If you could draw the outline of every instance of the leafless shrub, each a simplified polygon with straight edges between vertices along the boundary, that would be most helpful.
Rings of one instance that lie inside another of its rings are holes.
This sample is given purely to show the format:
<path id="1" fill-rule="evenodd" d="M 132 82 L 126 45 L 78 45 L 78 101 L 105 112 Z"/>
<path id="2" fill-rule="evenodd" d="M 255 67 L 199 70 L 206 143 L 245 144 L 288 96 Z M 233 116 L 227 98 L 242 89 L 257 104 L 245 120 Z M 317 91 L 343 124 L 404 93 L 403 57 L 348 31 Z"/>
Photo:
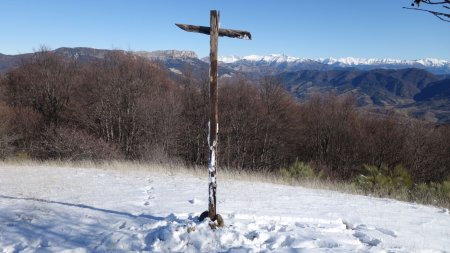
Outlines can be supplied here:
<path id="1" fill-rule="evenodd" d="M 18 137 L 12 130 L 13 117 L 14 117 L 12 109 L 0 102 L 0 155 L 0 159 L 3 159 L 13 154 L 15 148 L 13 145 L 14 141 L 16 141 Z"/>
<path id="2" fill-rule="evenodd" d="M 131 54 L 117 51 L 106 55 L 104 59 L 84 64 L 68 61 L 46 50 L 41 50 L 19 67 L 0 78 L 0 99 L 7 102 L 0 107 L 0 134 L 1 157 L 12 152 L 12 148 L 42 159 L 103 159 L 122 158 L 162 163 L 173 161 L 195 166 L 206 164 L 208 151 L 207 141 L 209 110 L 208 79 L 196 77 L 186 69 L 184 77 L 174 80 L 170 79 L 163 67 Z M 431 125 L 398 119 L 395 115 L 377 116 L 356 109 L 354 97 L 340 97 L 334 94 L 318 95 L 305 103 L 298 102 L 283 87 L 281 81 L 271 77 L 252 82 L 241 76 L 222 80 L 219 87 L 219 166 L 249 171 L 273 172 L 282 167 L 288 167 L 296 161 L 308 163 L 317 172 L 321 171 L 329 179 L 350 180 L 359 174 L 365 164 L 390 170 L 402 164 L 412 175 L 417 183 L 443 180 L 450 175 L 450 127 L 442 126 L 437 128 Z"/>
<path id="3" fill-rule="evenodd" d="M 296 109 L 298 105 L 291 96 L 284 89 L 279 81 L 268 77 L 256 85 L 241 77 L 229 80 L 221 86 L 219 91 L 221 95 L 219 120 L 220 164 L 227 167 L 256 170 L 273 170 L 295 161 L 295 138 L 292 137 L 296 123 Z"/>
<path id="4" fill-rule="evenodd" d="M 297 133 L 299 146 L 299 159 L 325 165 L 328 177 L 349 178 L 355 173 L 355 168 L 363 162 L 362 137 L 362 126 L 359 120 L 359 114 L 355 107 L 354 97 L 338 97 L 334 94 L 316 95 L 310 101 L 303 105 L 299 116 L 301 118 Z"/>
<path id="5" fill-rule="evenodd" d="M 448 126 L 434 127 L 423 122 L 411 122 L 408 126 L 408 137 L 405 142 L 405 147 L 403 156 L 405 165 L 409 168 L 414 178 L 418 182 L 427 182 L 444 180 L 449 178 L 450 174 L 450 127 Z"/>
<path id="6" fill-rule="evenodd" d="M 41 133 L 45 128 L 45 124 L 42 118 L 43 116 L 30 107 L 15 106 L 11 108 L 13 114 L 11 128 L 13 133 L 18 137 L 15 143 L 16 149 L 20 152 L 27 156 L 31 154 L 31 148 L 35 143 L 39 137 Z"/>
<path id="7" fill-rule="evenodd" d="M 189 165 L 205 165 L 207 162 L 208 146 L 207 142 L 209 113 L 209 109 L 208 105 L 209 101 L 208 78 L 203 78 L 202 81 L 198 81 L 188 72 L 185 79 L 181 83 L 182 88 L 181 95 L 181 100 L 182 108 L 180 116 L 180 129 L 178 153 L 185 161 Z"/>
<path id="8" fill-rule="evenodd" d="M 147 146 L 163 147 L 165 151 L 169 154 L 176 149 L 177 121 L 181 110 L 179 100 L 177 96 L 177 88 L 157 65 L 128 53 L 115 52 L 107 55 L 103 60 L 93 63 L 85 70 L 83 82 L 78 91 L 80 98 L 78 105 L 73 106 L 77 108 L 76 116 L 86 128 L 109 143 L 114 143 L 120 146 L 127 158 L 134 159 L 144 158 L 146 154 L 140 154 L 142 145 Z"/>
<path id="9" fill-rule="evenodd" d="M 73 63 L 63 58 L 44 48 L 40 51 L 36 52 L 32 57 L 26 60 L 16 69 L 6 74 L 4 82 L 8 104 L 13 107 L 30 107 L 41 114 L 46 124 L 56 126 L 63 120 L 72 92 L 73 87 L 77 81 L 77 69 Z"/>
<path id="10" fill-rule="evenodd" d="M 118 147 L 112 144 L 107 143 L 103 140 L 90 135 L 84 131 L 71 128 L 58 127 L 54 129 L 47 129 L 42 135 L 39 142 L 36 143 L 32 148 L 35 158 L 44 159 L 75 160 L 111 160 L 122 159 L 123 157 Z"/>

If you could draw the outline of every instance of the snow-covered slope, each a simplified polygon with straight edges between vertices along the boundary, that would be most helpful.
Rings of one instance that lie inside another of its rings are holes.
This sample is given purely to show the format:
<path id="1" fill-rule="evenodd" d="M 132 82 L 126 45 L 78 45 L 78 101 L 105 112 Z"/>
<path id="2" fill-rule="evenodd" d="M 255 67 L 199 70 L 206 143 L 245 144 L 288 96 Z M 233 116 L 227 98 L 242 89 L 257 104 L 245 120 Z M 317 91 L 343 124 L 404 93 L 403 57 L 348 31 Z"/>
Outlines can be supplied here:
<path id="1" fill-rule="evenodd" d="M 120 170 L 87 168 L 62 168 L 38 166 L 22 166 L 0 165 L 0 252 L 272 252 L 447 252 L 450 244 L 450 216 L 447 210 L 390 200 L 342 194 L 328 191 L 252 182 L 226 180 L 219 177 L 218 208 L 225 219 L 226 227 L 212 231 L 206 223 L 199 223 L 196 216 L 207 207 L 207 176 L 201 177 L 158 170 L 138 170 L 124 169 Z"/>
<path id="2" fill-rule="evenodd" d="M 445 60 L 433 59 L 405 60 L 368 58 L 370 59 L 348 57 L 344 58 L 329 58 L 309 59 L 284 55 L 282 54 L 272 54 L 264 56 L 257 55 L 253 55 L 241 57 L 237 56 L 225 56 L 219 57 L 219 61 L 220 61 L 226 64 L 231 64 L 235 65 L 250 62 L 264 64 L 302 64 L 306 62 L 314 62 L 326 65 L 326 66 L 343 68 L 348 67 L 353 67 L 363 69 L 386 68 L 398 69 L 401 68 L 421 68 L 437 74 L 446 74 L 450 73 L 450 61 Z"/>

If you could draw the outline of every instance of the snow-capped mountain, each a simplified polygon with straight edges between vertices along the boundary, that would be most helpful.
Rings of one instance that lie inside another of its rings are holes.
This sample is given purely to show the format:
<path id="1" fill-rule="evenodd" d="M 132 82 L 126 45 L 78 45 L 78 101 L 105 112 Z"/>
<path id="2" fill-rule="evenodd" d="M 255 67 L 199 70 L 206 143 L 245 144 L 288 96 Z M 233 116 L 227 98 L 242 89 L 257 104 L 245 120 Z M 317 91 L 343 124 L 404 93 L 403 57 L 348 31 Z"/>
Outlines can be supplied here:
<path id="1" fill-rule="evenodd" d="M 436 59 L 432 59 L 428 58 L 427 59 L 411 60 L 386 59 L 382 59 L 370 58 L 369 59 L 361 58 L 345 57 L 347 58 L 338 58 L 340 59 L 332 58 L 318 59 L 318 61 L 325 64 L 334 65 L 338 65 L 344 67 L 350 67 L 364 65 L 401 65 L 409 67 L 422 66 L 432 68 L 438 68 L 445 67 L 450 68 L 450 61 Z"/>
<path id="2" fill-rule="evenodd" d="M 152 52 L 144 51 L 137 51 L 133 53 L 135 54 L 145 58 L 152 60 L 159 60 L 174 59 L 178 58 L 179 59 L 198 59 L 198 57 L 196 53 L 192 51 L 188 51 L 170 50 L 160 50 L 156 51 L 150 51 Z"/>
<path id="3" fill-rule="evenodd" d="M 277 77 L 289 91 L 301 100 L 306 100 L 312 95 L 318 92 L 356 93 L 358 105 L 381 109 L 396 107 L 404 109 L 409 116 L 421 118 L 425 117 L 434 122 L 450 122 L 450 84 L 450 61 L 432 59 L 412 60 L 342 58 L 310 59 L 277 54 L 263 56 L 253 55 L 243 57 L 235 56 L 220 57 L 219 77 L 224 78 L 240 75 L 257 82 L 260 78 L 270 75 Z M 209 70 L 209 58 L 200 59 L 193 51 L 164 50 L 149 52 L 142 51 L 129 52 L 152 61 L 156 61 L 166 68 L 168 72 L 175 80 L 179 80 L 186 74 L 202 83 Z M 58 48 L 53 52 L 69 59 L 76 59 L 80 64 L 104 58 L 111 50 L 77 47 L 79 48 Z M 8 55 L 0 54 L 0 75 L 18 67 L 21 62 L 32 56 L 32 54 Z"/>
<path id="4" fill-rule="evenodd" d="M 273 54 L 265 56 L 253 55 L 241 57 L 237 56 L 231 56 L 219 57 L 219 62 L 222 69 L 228 69 L 232 71 L 237 71 L 243 73 L 250 73 L 257 76 L 274 75 L 286 72 L 292 72 L 304 70 L 330 70 L 334 68 L 332 67 L 314 60 L 303 58 L 289 56 L 281 54 Z M 203 61 L 208 61 L 208 58 L 204 58 Z"/>
<path id="5" fill-rule="evenodd" d="M 257 61 L 270 62 L 276 62 L 280 63 L 287 62 L 301 62 L 308 61 L 307 59 L 279 54 L 273 54 L 264 56 L 256 55 L 251 55 L 242 57 L 236 56 L 229 56 L 219 57 L 219 61 L 223 62 L 224 63 L 232 63 L 243 60 L 248 61 L 259 62 Z"/>
<path id="6" fill-rule="evenodd" d="M 310 69 L 313 63 L 319 70 L 338 68 L 345 68 L 349 67 L 367 70 L 379 68 L 390 69 L 417 68 L 424 69 L 436 74 L 450 74 L 450 61 L 435 59 L 403 60 L 394 59 L 358 58 L 349 57 L 343 58 L 329 58 L 309 59 L 284 55 L 282 54 L 273 54 L 264 56 L 256 55 L 252 55 L 240 57 L 238 56 L 227 56 L 219 57 L 219 61 L 227 65 L 231 65 L 236 69 L 242 69 L 237 66 L 241 65 L 264 66 L 269 65 L 273 67 L 277 65 L 282 65 L 289 68 L 285 70 L 302 70 L 306 62 L 309 66 L 305 69 Z M 325 66 L 318 67 L 323 64 Z"/>

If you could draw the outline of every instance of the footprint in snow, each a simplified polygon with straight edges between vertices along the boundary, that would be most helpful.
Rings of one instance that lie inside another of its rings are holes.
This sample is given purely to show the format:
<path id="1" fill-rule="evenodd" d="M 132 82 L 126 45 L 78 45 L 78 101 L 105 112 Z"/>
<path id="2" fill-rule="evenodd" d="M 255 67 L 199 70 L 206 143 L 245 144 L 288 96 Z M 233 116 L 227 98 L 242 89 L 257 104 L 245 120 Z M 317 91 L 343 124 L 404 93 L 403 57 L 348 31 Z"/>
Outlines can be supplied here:
<path id="1" fill-rule="evenodd" d="M 363 224 L 359 224 L 361 225 L 356 226 L 355 230 L 357 230 L 360 232 L 361 230 L 372 231 L 377 231 L 385 235 L 390 236 L 396 238 L 397 236 L 397 235 L 396 231 L 390 230 L 385 228 L 377 227 L 367 227 L 367 226 Z"/>
<path id="2" fill-rule="evenodd" d="M 384 234 L 395 238 L 397 237 L 397 233 L 395 231 L 383 228 L 376 228 L 376 230 Z"/>
<path id="3" fill-rule="evenodd" d="M 256 231 L 251 231 L 244 235 L 244 237 L 248 238 L 247 239 L 252 241 L 259 237 L 259 233 Z"/>
<path id="4" fill-rule="evenodd" d="M 296 222 L 295 225 L 296 226 L 300 228 L 309 228 L 310 226 L 309 225 L 298 222 Z"/>
<path id="5" fill-rule="evenodd" d="M 203 201 L 200 200 L 196 198 L 195 198 L 188 200 L 189 203 L 195 205 L 203 204 Z"/>
<path id="6" fill-rule="evenodd" d="M 343 220 L 342 222 L 345 226 L 347 230 L 353 230 L 355 227 L 355 225 L 350 222 L 346 220 Z"/>
<path id="7" fill-rule="evenodd" d="M 374 247 L 381 243 L 381 241 L 379 239 L 373 238 L 359 231 L 357 231 L 352 235 L 357 238 L 358 238 L 358 240 L 365 244 L 369 245 Z"/>
<path id="8" fill-rule="evenodd" d="M 147 196 L 147 201 L 144 202 L 145 207 L 146 206 L 150 205 L 150 200 L 152 200 L 156 198 L 153 196 L 153 192 L 154 188 L 152 186 L 150 189 L 145 191 L 145 192 Z"/>
<path id="9" fill-rule="evenodd" d="M 318 248 L 323 248 L 328 249 L 337 248 L 341 245 L 340 244 L 334 241 L 330 240 L 323 240 L 317 239 L 319 240 L 315 240 L 314 243 Z"/>
<path id="10" fill-rule="evenodd" d="M 122 223 L 121 224 L 119 227 L 119 229 L 121 229 L 125 228 L 127 223 L 125 221 Z"/>

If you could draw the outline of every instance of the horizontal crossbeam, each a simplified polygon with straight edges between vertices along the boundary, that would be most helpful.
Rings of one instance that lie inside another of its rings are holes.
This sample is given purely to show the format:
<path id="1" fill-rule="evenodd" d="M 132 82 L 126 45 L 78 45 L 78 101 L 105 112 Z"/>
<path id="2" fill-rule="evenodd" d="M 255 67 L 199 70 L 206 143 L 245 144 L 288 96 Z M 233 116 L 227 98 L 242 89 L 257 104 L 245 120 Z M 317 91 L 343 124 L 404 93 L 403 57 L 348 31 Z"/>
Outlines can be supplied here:
<path id="1" fill-rule="evenodd" d="M 234 38 L 251 40 L 251 33 L 247 31 L 228 29 L 219 28 L 219 36 L 222 37 L 229 37 Z M 210 27 L 181 24 L 176 24 L 176 26 L 177 26 L 183 30 L 190 32 L 194 32 L 199 33 L 210 35 Z"/>

